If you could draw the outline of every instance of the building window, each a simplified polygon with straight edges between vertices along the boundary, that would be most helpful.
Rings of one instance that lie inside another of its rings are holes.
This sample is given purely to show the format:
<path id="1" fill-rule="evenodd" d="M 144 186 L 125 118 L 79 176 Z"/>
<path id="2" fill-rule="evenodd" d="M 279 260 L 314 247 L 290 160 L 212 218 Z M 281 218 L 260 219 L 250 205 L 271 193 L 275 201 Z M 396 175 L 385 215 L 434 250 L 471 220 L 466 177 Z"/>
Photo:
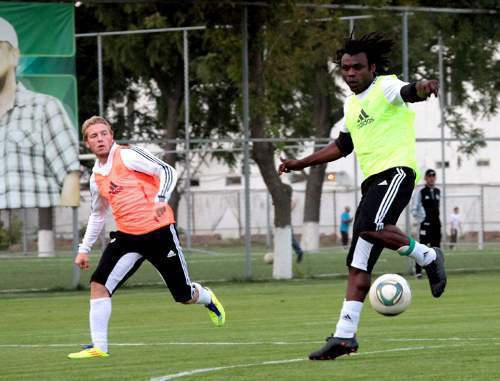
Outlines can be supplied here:
<path id="1" fill-rule="evenodd" d="M 233 185 L 241 185 L 241 176 L 227 176 L 226 179 L 226 186 Z"/>
<path id="2" fill-rule="evenodd" d="M 436 161 L 436 168 L 438 168 L 438 169 L 443 167 L 442 163 L 443 163 L 442 161 L 438 161 L 437 163 Z M 445 168 L 449 168 L 450 164 L 449 165 L 449 161 L 445 161 L 444 164 L 445 162 Z"/>
<path id="3" fill-rule="evenodd" d="M 488 159 L 478 159 L 476 163 L 478 167 L 486 167 L 490 166 L 490 160 Z"/>
<path id="4" fill-rule="evenodd" d="M 190 181 L 190 187 L 196 187 L 200 186 L 200 182 L 199 178 L 191 178 Z M 186 183 L 186 182 L 185 178 L 181 177 L 183 178 L 178 178 L 177 184 L 180 184 L 185 185 Z"/>

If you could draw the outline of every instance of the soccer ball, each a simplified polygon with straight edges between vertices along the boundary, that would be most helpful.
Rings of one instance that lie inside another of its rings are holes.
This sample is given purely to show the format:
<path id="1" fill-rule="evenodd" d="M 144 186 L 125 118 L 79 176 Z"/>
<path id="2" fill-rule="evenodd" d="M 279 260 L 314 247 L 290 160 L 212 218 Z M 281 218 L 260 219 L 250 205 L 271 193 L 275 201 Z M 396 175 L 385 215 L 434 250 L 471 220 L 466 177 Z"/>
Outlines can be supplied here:
<path id="1" fill-rule="evenodd" d="M 395 274 L 384 274 L 376 279 L 371 286 L 369 293 L 369 298 L 372 308 L 379 313 L 386 316 L 395 316 L 405 311 L 411 305 L 411 290 L 409 284 L 402 276 Z"/>
<path id="2" fill-rule="evenodd" d="M 267 252 L 263 257 L 263 259 L 264 263 L 268 264 L 272 264 L 274 259 L 274 253 L 272 252 Z"/>

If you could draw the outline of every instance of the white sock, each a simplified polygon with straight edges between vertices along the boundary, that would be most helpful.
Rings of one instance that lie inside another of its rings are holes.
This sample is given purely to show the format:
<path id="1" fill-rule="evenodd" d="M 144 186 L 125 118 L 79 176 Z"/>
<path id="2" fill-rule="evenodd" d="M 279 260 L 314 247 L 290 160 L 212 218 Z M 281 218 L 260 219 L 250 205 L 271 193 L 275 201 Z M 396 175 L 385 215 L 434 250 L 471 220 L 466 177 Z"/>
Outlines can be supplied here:
<path id="1" fill-rule="evenodd" d="M 436 253 L 434 249 L 428 246 L 415 241 L 414 247 L 412 251 L 408 253 L 409 246 L 404 246 L 397 250 L 402 255 L 406 255 L 414 259 L 417 264 L 421 266 L 425 266 L 429 264 L 436 259 Z"/>
<path id="2" fill-rule="evenodd" d="M 348 338 L 352 338 L 356 334 L 358 326 L 363 303 L 358 301 L 348 301 L 344 300 L 342 309 L 341 310 L 338 322 L 336 326 L 336 330 L 334 334 L 335 337 Z"/>
<path id="3" fill-rule="evenodd" d="M 191 286 L 196 288 L 199 294 L 198 300 L 194 303 L 199 304 L 207 305 L 211 303 L 211 296 L 208 290 L 201 286 L 199 283 L 193 282 Z"/>
<path id="4" fill-rule="evenodd" d="M 90 299 L 90 307 L 89 316 L 91 336 L 93 345 L 105 352 L 108 352 L 108 324 L 112 309 L 111 298 L 108 297 L 104 298 Z"/>

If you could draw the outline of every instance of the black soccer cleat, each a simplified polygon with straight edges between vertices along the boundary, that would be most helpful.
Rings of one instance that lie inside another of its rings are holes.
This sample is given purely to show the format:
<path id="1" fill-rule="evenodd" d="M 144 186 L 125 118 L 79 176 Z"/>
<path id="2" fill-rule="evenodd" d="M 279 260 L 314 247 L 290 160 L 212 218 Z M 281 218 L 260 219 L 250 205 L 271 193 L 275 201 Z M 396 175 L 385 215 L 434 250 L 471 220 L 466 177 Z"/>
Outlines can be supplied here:
<path id="1" fill-rule="evenodd" d="M 426 271 L 430 286 L 432 295 L 436 298 L 439 298 L 443 293 L 445 289 L 447 281 L 444 262 L 444 256 L 442 251 L 439 247 L 434 247 L 436 254 L 436 259 L 428 265 L 423 267 Z"/>
<path id="2" fill-rule="evenodd" d="M 326 338 L 326 343 L 323 347 L 309 355 L 309 360 L 333 360 L 338 357 L 346 354 L 348 355 L 357 351 L 358 347 L 358 343 L 355 337 L 351 338 L 344 338 L 334 337 L 333 334 L 330 337 Z"/>

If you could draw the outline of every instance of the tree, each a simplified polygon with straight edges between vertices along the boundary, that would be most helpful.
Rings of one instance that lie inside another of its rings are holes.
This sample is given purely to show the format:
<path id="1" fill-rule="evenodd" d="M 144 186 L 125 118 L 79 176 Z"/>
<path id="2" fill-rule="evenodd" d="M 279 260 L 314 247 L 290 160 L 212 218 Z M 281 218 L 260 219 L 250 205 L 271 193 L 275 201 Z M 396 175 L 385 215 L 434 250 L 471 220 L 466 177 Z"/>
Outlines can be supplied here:
<path id="1" fill-rule="evenodd" d="M 184 136 L 183 112 L 184 92 L 184 75 L 183 36 L 182 32 L 168 32 L 162 33 L 105 37 L 104 55 L 107 66 L 106 86 L 111 83 L 111 90 L 105 92 L 107 105 L 113 105 L 117 100 L 126 99 L 129 112 L 127 119 L 120 113 L 114 116 L 114 124 L 118 129 L 117 137 L 132 138 L 160 139 L 160 145 L 165 151 L 164 160 L 175 167 L 177 161 L 184 159 L 183 155 L 178 153 L 178 138 Z M 191 72 L 189 87 L 192 94 L 190 105 L 191 111 L 191 134 L 199 138 L 208 137 L 215 131 L 220 135 L 228 134 L 235 130 L 235 118 L 226 112 L 230 107 L 223 107 L 235 96 L 235 92 L 228 82 L 218 79 L 197 77 L 196 74 L 204 72 L 203 67 L 211 60 L 204 31 L 189 33 L 189 49 Z M 101 31 L 133 30 L 200 25 L 205 24 L 199 7 L 180 2 L 171 4 L 150 3 L 146 4 L 100 5 L 90 5 L 82 15 L 82 25 L 85 19 L 94 17 Z M 139 91 L 146 91 L 146 95 L 155 100 L 156 106 L 153 113 L 142 113 L 133 107 Z M 175 211 L 183 191 L 184 181 L 180 181 L 170 200 L 171 205 Z M 88 76 L 85 72 L 82 81 L 88 80 Z M 85 53 L 92 55 L 88 48 Z M 207 83 L 202 80 L 213 81 Z"/>

